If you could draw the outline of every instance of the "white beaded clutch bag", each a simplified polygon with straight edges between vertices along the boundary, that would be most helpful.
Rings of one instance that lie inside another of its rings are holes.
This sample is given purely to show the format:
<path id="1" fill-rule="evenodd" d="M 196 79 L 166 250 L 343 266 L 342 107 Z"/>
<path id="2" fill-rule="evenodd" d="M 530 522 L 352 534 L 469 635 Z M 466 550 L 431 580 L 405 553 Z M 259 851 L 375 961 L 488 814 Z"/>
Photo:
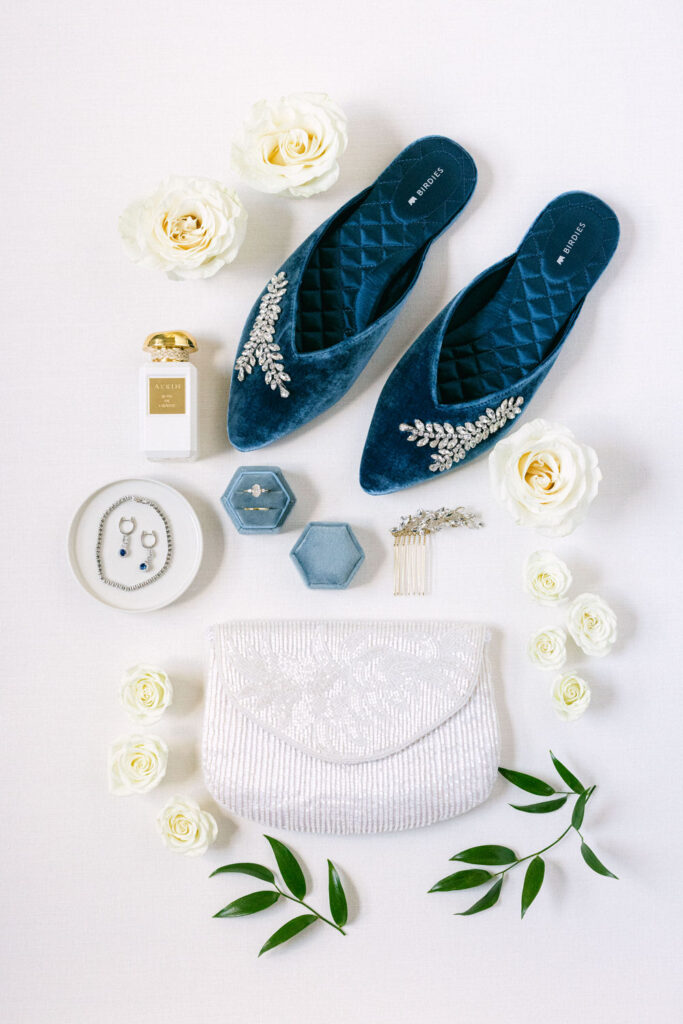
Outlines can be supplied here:
<path id="1" fill-rule="evenodd" d="M 253 621 L 219 624 L 210 632 L 210 661 L 202 749 L 204 775 L 209 791 L 226 810 L 276 828 L 328 833 L 372 833 L 423 826 L 465 812 L 489 797 L 498 766 L 499 736 L 487 655 L 488 630 L 481 626 L 448 622 L 354 621 Z"/>

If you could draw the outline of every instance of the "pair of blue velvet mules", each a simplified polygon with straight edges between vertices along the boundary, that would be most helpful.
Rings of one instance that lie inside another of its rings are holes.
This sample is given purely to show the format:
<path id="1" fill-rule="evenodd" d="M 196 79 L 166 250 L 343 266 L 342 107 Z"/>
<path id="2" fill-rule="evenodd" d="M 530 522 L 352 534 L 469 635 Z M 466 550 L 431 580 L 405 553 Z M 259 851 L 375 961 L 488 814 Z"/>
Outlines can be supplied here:
<path id="1" fill-rule="evenodd" d="M 470 154 L 450 139 L 431 135 L 408 146 L 375 181 L 311 234 L 281 267 L 251 311 L 236 357 L 228 411 L 228 434 L 233 446 L 243 451 L 257 449 L 288 434 L 334 405 L 354 383 L 387 333 L 415 283 L 430 245 L 454 220 L 472 196 L 477 172 Z M 617 216 L 603 201 L 585 192 L 567 192 L 554 199 L 537 217 L 515 253 L 481 273 L 443 309 L 403 356 L 384 386 L 373 417 L 361 461 L 360 482 L 367 493 L 378 494 L 399 490 L 461 465 L 484 452 L 513 424 L 552 366 L 588 294 L 616 250 L 619 233 Z"/>

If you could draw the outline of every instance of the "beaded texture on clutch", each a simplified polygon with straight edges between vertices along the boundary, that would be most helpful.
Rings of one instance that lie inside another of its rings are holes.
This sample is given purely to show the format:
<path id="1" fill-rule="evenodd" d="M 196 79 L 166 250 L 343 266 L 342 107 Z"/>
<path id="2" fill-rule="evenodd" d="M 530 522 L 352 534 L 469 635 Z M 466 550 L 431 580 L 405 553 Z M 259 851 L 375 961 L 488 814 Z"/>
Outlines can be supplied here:
<path id="1" fill-rule="evenodd" d="M 276 828 L 323 833 L 372 833 L 419 827 L 463 813 L 488 798 L 497 772 L 499 737 L 487 652 L 489 633 L 485 626 L 449 622 L 353 621 L 250 621 L 215 625 L 210 634 L 210 661 L 202 749 L 203 769 L 208 790 L 226 810 Z"/>

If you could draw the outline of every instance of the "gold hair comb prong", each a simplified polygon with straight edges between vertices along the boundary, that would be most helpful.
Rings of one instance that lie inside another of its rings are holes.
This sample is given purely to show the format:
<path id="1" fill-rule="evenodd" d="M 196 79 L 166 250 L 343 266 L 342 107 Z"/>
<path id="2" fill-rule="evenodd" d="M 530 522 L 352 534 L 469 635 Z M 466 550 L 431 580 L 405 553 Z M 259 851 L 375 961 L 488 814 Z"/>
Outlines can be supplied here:
<path id="1" fill-rule="evenodd" d="M 430 578 L 430 535 L 446 528 L 466 527 L 473 530 L 482 527 L 483 523 L 479 515 L 462 507 L 451 509 L 443 507 L 434 511 L 418 510 L 415 514 L 401 517 L 399 525 L 391 530 L 394 540 L 394 596 L 424 596 L 429 588 Z"/>

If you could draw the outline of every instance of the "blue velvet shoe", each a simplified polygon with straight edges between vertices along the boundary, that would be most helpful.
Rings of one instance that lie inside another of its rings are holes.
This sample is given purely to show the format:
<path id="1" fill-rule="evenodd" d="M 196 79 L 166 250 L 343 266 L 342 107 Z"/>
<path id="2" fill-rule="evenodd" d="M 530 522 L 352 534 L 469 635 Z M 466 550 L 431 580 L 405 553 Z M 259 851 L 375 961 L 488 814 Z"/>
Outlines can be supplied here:
<path id="1" fill-rule="evenodd" d="M 243 451 L 257 449 L 290 433 L 335 404 L 353 384 L 383 339 L 415 283 L 430 245 L 461 211 L 472 194 L 476 180 L 476 167 L 468 152 L 447 137 L 426 137 L 405 148 L 371 186 L 356 196 L 311 234 L 281 267 L 254 306 L 244 330 L 236 358 L 228 411 L 228 434 L 232 445 Z"/>
<path id="2" fill-rule="evenodd" d="M 613 211 L 597 197 L 584 192 L 567 192 L 554 199 L 537 218 L 516 252 L 482 273 L 444 308 L 405 354 L 388 379 L 378 401 L 365 446 L 360 469 L 360 485 L 370 494 L 388 493 L 416 484 L 459 466 L 485 453 L 513 423 L 549 372 L 588 294 L 614 253 L 619 237 L 619 223 Z"/>

